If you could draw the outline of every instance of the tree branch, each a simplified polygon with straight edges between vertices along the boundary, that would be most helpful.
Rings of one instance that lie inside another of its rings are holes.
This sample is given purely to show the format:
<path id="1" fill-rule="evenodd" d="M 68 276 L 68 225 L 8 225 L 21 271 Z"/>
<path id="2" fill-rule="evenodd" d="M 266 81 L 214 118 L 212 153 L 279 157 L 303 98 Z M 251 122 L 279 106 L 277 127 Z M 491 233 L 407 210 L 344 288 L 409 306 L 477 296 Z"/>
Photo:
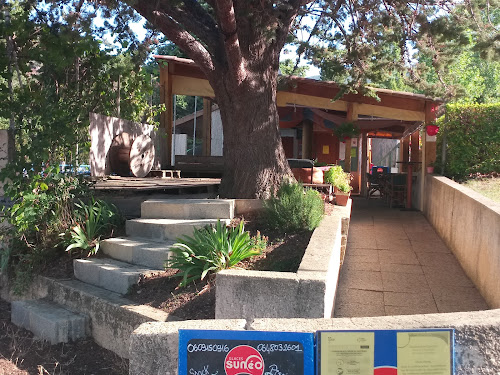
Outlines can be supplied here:
<path id="1" fill-rule="evenodd" d="M 216 54 L 220 48 L 216 31 L 217 25 L 213 19 L 196 1 L 190 0 L 184 1 L 183 7 L 172 5 L 170 1 L 169 1 L 161 0 L 161 11 L 166 14 L 183 28 L 187 30 L 199 40 L 207 46 L 212 55 Z"/>
<path id="2" fill-rule="evenodd" d="M 296 17 L 301 6 L 304 6 L 311 1 L 297 0 L 291 0 L 281 7 L 277 8 L 277 18 L 280 24 L 276 32 L 276 53 L 280 52 L 284 45 L 292 24 Z"/>
<path id="3" fill-rule="evenodd" d="M 149 0 L 139 0 L 133 6 L 135 10 L 163 32 L 173 43 L 177 45 L 192 59 L 198 64 L 205 74 L 209 75 L 214 69 L 213 61 L 209 53 L 203 44 L 197 40 L 177 22 L 159 9 Z"/>
<path id="4" fill-rule="evenodd" d="M 216 0 L 216 11 L 220 28 L 224 38 L 224 45 L 230 70 L 231 70 L 235 77 L 239 85 L 246 77 L 247 74 L 239 42 L 237 24 L 232 0 Z"/>

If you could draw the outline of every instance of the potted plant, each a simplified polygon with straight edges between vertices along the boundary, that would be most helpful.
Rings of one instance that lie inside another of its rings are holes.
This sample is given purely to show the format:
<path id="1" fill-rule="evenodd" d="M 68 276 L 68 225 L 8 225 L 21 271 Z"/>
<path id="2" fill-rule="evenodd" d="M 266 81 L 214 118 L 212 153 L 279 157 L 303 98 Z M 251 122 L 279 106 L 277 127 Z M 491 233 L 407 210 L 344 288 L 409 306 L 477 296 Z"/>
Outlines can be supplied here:
<path id="1" fill-rule="evenodd" d="M 358 128 L 356 127 L 354 123 L 350 122 L 345 122 L 337 127 L 334 131 L 334 135 L 340 140 L 345 141 L 350 138 L 356 137 L 358 136 L 360 132 Z"/>
<path id="2" fill-rule="evenodd" d="M 435 123 L 430 123 L 426 125 L 426 129 L 427 135 L 432 136 L 438 135 L 437 134 L 439 130 L 439 126 Z"/>
<path id="3" fill-rule="evenodd" d="M 333 165 L 330 169 L 326 171 L 324 176 L 325 182 L 329 183 L 333 185 L 335 189 L 336 204 L 342 206 L 346 206 L 352 189 L 350 185 L 352 178 L 351 174 L 343 171 L 342 167 L 338 165 Z"/>
<path id="4" fill-rule="evenodd" d="M 433 164 L 432 162 L 428 164 L 426 168 L 427 173 L 429 174 L 433 174 L 434 172 L 434 162 Z"/>

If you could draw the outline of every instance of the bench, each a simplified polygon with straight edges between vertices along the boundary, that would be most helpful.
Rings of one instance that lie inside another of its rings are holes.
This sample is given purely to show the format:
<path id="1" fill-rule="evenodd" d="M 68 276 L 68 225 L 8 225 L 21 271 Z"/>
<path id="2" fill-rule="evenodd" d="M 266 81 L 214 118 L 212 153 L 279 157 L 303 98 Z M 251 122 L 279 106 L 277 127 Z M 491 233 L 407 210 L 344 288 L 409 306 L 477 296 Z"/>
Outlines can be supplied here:
<path id="1" fill-rule="evenodd" d="M 224 165 L 224 160 L 222 156 L 202 156 L 180 155 L 176 155 L 175 160 L 175 169 L 181 171 L 184 176 L 207 177 L 218 177 L 222 176 Z"/>

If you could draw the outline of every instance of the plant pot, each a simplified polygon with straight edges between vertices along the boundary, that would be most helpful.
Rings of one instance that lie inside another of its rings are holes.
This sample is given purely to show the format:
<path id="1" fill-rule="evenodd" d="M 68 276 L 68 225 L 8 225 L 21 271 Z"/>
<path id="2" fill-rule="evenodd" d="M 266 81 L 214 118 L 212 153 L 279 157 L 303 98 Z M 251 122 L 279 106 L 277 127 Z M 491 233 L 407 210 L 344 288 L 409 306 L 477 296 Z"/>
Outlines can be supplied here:
<path id="1" fill-rule="evenodd" d="M 336 203 L 336 205 L 342 206 L 346 206 L 348 202 L 350 196 L 350 192 L 348 193 L 344 193 L 339 191 L 335 193 Z"/>
<path id="2" fill-rule="evenodd" d="M 426 169 L 428 174 L 433 174 L 434 172 L 434 166 L 427 166 Z"/>
<path id="3" fill-rule="evenodd" d="M 437 135 L 437 134 L 439 130 L 439 126 L 435 125 L 427 125 L 426 127 L 426 131 L 429 136 L 433 136 Z"/>
<path id="4" fill-rule="evenodd" d="M 323 184 L 323 170 L 319 168 L 314 167 L 311 172 L 311 168 L 292 168 L 292 172 L 297 181 L 308 184 L 308 183 L 319 184 Z M 312 175 L 312 181 L 311 178 L 311 173 Z"/>

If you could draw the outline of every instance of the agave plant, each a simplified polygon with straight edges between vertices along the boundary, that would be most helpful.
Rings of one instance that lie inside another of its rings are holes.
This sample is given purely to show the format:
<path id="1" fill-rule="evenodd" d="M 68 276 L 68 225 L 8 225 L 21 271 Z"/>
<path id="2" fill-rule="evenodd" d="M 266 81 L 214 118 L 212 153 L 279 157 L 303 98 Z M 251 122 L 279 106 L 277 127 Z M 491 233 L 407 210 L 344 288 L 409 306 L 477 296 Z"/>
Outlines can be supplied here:
<path id="1" fill-rule="evenodd" d="M 115 206 L 100 200 L 93 200 L 88 204 L 81 202 L 75 204 L 76 208 L 75 212 L 77 215 L 76 220 L 76 225 L 71 228 L 70 233 L 70 244 L 67 246 L 66 251 L 71 251 L 74 249 L 80 249 L 86 251 L 88 256 L 95 255 L 99 249 L 101 237 L 112 231 L 113 228 L 119 224 L 119 215 Z"/>
<path id="2" fill-rule="evenodd" d="M 165 267 L 181 270 L 176 276 L 182 276 L 182 280 L 179 286 L 185 286 L 191 282 L 199 279 L 203 280 L 209 273 L 216 273 L 224 269 L 228 269 L 234 267 L 243 260 L 255 255 L 260 255 L 262 250 L 255 248 L 255 241 L 250 237 L 249 233 L 244 231 L 244 225 L 243 220 L 236 228 L 229 228 L 219 220 L 215 227 L 208 226 L 202 229 L 198 229 L 194 231 L 193 236 L 183 236 L 171 249 L 173 254 L 167 262 Z"/>

